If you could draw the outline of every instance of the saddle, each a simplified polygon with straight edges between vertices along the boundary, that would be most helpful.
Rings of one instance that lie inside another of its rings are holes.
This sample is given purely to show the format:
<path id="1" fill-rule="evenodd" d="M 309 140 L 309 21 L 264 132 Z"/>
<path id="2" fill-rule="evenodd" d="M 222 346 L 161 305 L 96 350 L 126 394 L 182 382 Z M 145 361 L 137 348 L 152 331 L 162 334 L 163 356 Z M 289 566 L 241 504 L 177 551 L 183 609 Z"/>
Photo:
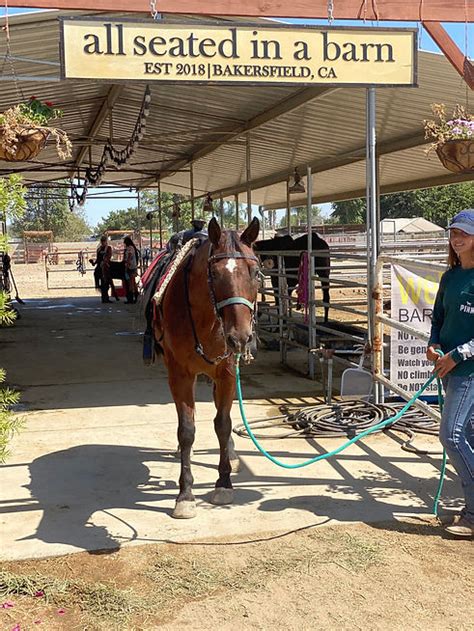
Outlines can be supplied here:
<path id="1" fill-rule="evenodd" d="M 146 328 L 143 339 L 143 360 L 145 365 L 151 365 L 154 361 L 156 352 L 161 352 L 161 348 L 156 346 L 153 334 L 153 325 L 155 309 L 160 303 L 168 285 L 178 268 L 180 263 L 194 247 L 199 247 L 207 238 L 207 233 L 203 231 L 197 231 L 187 230 L 172 236 L 165 251 L 160 253 L 152 262 L 150 266 L 142 278 L 142 302 L 146 323 Z"/>

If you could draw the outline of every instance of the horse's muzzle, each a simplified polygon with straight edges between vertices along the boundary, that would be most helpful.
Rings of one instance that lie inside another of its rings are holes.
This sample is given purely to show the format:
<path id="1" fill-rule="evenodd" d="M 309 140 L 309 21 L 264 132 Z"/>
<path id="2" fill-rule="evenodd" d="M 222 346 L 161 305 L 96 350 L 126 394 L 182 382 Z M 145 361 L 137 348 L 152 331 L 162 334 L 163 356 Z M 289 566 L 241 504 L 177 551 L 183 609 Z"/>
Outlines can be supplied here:
<path id="1" fill-rule="evenodd" d="M 243 354 L 248 346 L 251 344 L 253 337 L 253 333 L 241 335 L 236 332 L 232 332 L 227 335 L 226 339 L 228 348 L 233 352 Z"/>

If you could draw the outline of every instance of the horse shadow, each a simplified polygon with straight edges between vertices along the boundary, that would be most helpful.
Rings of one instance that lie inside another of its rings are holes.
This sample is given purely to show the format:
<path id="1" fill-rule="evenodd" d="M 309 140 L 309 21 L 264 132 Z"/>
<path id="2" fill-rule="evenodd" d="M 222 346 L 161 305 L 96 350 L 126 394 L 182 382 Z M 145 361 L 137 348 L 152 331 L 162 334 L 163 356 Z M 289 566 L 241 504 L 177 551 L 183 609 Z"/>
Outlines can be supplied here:
<path id="1" fill-rule="evenodd" d="M 178 492 L 177 482 L 179 462 L 175 449 L 162 449 L 106 444 L 85 444 L 47 454 L 36 459 L 29 464 L 30 482 L 25 486 L 36 501 L 35 509 L 43 512 L 35 532 L 19 540 L 40 540 L 46 543 L 69 545 L 94 553 L 112 552 L 120 548 L 123 543 L 141 539 L 147 530 L 157 532 L 157 538 L 146 536 L 146 542 L 166 541 L 159 535 L 161 528 L 157 518 L 160 514 L 170 517 Z M 210 480 L 198 482 L 194 489 L 196 498 L 202 511 L 231 510 L 231 506 L 215 506 L 210 503 L 215 477 Z M 214 471 L 216 478 L 219 449 L 195 450 L 192 460 L 193 466 Z M 258 503 L 263 496 L 260 492 L 250 489 L 240 489 L 235 504 L 245 505 Z M 177 464 L 172 478 L 158 476 L 154 473 L 172 463 Z M 148 515 L 133 520 L 129 518 L 130 511 L 144 511 Z M 146 528 L 151 519 L 151 528 Z"/>
<path id="2" fill-rule="evenodd" d="M 37 502 L 37 507 L 43 514 L 35 533 L 22 539 L 38 539 L 45 542 L 67 544 L 90 551 L 118 549 L 123 541 L 123 537 L 117 538 L 112 534 L 110 524 L 121 522 L 120 531 L 125 525 L 130 531 L 130 540 L 136 539 L 138 534 L 134 526 L 115 514 L 125 510 L 145 510 L 152 513 L 168 513 L 169 509 L 159 505 L 150 506 L 150 503 L 168 501 L 176 496 L 176 484 L 174 480 L 152 476 L 149 468 L 145 463 L 168 462 L 174 459 L 173 453 L 169 451 L 126 446 L 104 444 L 100 445 L 88 444 L 73 447 L 42 456 L 34 460 L 29 466 L 30 482 L 26 487 Z M 108 525 L 96 525 L 101 522 L 100 512 Z"/>

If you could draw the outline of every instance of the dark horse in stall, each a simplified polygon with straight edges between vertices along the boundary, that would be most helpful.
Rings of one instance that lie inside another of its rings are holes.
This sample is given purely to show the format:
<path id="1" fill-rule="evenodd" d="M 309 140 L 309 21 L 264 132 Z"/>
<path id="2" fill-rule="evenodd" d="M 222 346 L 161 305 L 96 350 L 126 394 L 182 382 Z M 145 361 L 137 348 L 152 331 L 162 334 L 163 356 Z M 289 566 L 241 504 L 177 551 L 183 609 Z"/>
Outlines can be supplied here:
<path id="1" fill-rule="evenodd" d="M 319 253 L 314 257 L 316 270 L 315 271 L 320 280 L 323 294 L 323 302 L 329 305 L 330 299 L 329 281 L 330 271 L 330 255 L 329 246 L 326 241 L 319 236 L 316 232 L 312 232 L 312 250 Z M 254 248 L 257 252 L 272 251 L 296 251 L 307 250 L 307 236 L 302 236 L 298 238 L 294 239 L 289 235 L 284 235 L 265 240 L 261 240 L 254 244 Z M 301 258 L 302 254 L 284 256 L 285 270 L 299 268 Z M 268 255 L 261 255 L 262 264 L 266 267 L 278 267 L 276 257 Z M 298 282 L 297 277 L 297 272 L 291 272 L 295 277 L 287 277 L 288 290 L 290 295 L 295 288 Z M 271 282 L 274 289 L 278 290 L 278 275 L 271 275 Z M 324 322 L 328 322 L 329 306 L 324 306 Z M 270 261 L 271 265 L 267 265 Z"/>
<path id="2" fill-rule="evenodd" d="M 230 412 L 235 393 L 235 354 L 244 352 L 252 340 L 253 332 L 254 307 L 258 295 L 259 263 L 251 247 L 259 233 L 259 221 L 255 217 L 240 237 L 236 232 L 222 230 L 214 217 L 208 225 L 208 240 L 193 249 L 181 263 L 168 285 L 161 303 L 155 310 L 153 331 L 156 342 L 163 352 L 170 388 L 178 414 L 178 438 L 181 460 L 181 472 L 179 480 L 179 493 L 173 513 L 174 518 L 190 518 L 195 516 L 195 501 L 192 490 L 193 481 L 190 458 L 195 435 L 195 405 L 194 392 L 197 375 L 205 374 L 214 381 L 213 395 L 217 413 L 214 419 L 214 426 L 219 441 L 220 455 L 217 480 L 211 501 L 218 505 L 232 503 L 231 462 L 236 457 L 232 452 Z"/>

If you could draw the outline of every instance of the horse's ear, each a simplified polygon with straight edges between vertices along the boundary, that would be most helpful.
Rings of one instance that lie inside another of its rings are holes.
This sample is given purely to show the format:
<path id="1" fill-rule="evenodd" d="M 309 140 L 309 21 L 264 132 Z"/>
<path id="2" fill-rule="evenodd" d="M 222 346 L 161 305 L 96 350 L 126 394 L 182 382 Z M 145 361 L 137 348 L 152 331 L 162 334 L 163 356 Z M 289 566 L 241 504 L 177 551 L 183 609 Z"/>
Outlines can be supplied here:
<path id="1" fill-rule="evenodd" d="M 214 216 L 210 221 L 208 225 L 208 235 L 210 240 L 213 245 L 218 246 L 222 232 L 219 223 Z"/>
<path id="2" fill-rule="evenodd" d="M 259 232 L 260 228 L 260 223 L 257 217 L 254 217 L 248 226 L 242 234 L 240 238 L 241 242 L 245 244 L 250 247 L 254 243 L 258 237 Z"/>

